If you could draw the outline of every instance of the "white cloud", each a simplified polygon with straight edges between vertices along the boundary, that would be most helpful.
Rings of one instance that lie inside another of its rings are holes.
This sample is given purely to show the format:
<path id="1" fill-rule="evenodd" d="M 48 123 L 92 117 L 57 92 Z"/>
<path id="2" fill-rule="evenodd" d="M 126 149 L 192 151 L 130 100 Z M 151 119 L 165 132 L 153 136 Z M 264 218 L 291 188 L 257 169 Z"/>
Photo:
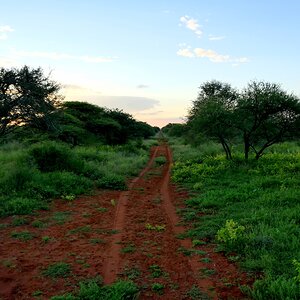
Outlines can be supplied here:
<path id="1" fill-rule="evenodd" d="M 180 49 L 177 51 L 177 55 L 180 56 L 186 57 L 190 57 L 190 58 L 195 56 L 193 52 L 188 48 L 183 48 L 185 49 Z"/>
<path id="2" fill-rule="evenodd" d="M 209 40 L 213 41 L 222 40 L 226 38 L 225 36 L 217 36 L 209 35 Z"/>
<path id="3" fill-rule="evenodd" d="M 3 25 L 5 26 L 0 26 L 0 40 L 4 40 L 7 39 L 8 36 L 7 35 L 8 32 L 12 32 L 15 30 L 8 25 Z"/>
<path id="4" fill-rule="evenodd" d="M 214 62 L 226 62 L 230 60 L 230 56 L 228 55 L 223 55 L 219 54 L 216 52 L 212 50 L 208 50 L 201 48 L 196 48 L 195 47 L 194 52 L 196 56 L 196 57 L 207 58 L 211 61 Z"/>
<path id="5" fill-rule="evenodd" d="M 181 24 L 182 24 L 187 28 L 191 30 L 199 37 L 203 36 L 202 35 L 202 32 L 200 28 L 200 26 L 197 20 L 192 18 L 188 16 L 182 16 L 180 19 Z"/>
<path id="6" fill-rule="evenodd" d="M 108 57 L 92 56 L 84 55 L 86 56 L 69 55 L 71 54 L 52 52 L 43 52 L 35 51 L 31 52 L 27 51 L 15 51 L 15 55 L 18 57 L 34 57 L 50 59 L 55 60 L 77 60 L 91 63 L 95 63 L 110 62 L 114 61 L 114 58 Z"/>
<path id="7" fill-rule="evenodd" d="M 249 62 L 249 59 L 245 57 L 236 58 L 229 56 L 231 55 L 226 55 L 220 54 L 213 50 L 200 48 L 196 48 L 192 50 L 191 49 L 190 47 L 185 47 L 187 48 L 182 48 L 177 51 L 177 55 L 180 56 L 192 58 L 208 58 L 211 62 L 218 63 L 230 62 L 235 64 L 236 65 L 240 65 L 238 64 Z"/>

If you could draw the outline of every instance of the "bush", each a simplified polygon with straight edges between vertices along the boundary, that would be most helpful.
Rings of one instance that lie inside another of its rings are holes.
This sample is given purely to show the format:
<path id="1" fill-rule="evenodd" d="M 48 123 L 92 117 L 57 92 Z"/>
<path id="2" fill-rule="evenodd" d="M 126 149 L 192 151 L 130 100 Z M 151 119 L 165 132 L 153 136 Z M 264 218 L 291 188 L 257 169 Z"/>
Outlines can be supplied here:
<path id="1" fill-rule="evenodd" d="M 54 142 L 45 142 L 32 146 L 29 152 L 34 159 L 37 165 L 38 169 L 42 172 L 65 171 L 71 171 L 75 173 L 80 173 L 83 167 L 83 162 L 75 154 L 71 152 L 71 150 L 68 146 Z"/>
<path id="2" fill-rule="evenodd" d="M 124 176 L 119 175 L 115 174 L 107 174 L 97 181 L 96 185 L 100 188 L 112 189 L 119 190 L 126 190 L 127 188 Z"/>

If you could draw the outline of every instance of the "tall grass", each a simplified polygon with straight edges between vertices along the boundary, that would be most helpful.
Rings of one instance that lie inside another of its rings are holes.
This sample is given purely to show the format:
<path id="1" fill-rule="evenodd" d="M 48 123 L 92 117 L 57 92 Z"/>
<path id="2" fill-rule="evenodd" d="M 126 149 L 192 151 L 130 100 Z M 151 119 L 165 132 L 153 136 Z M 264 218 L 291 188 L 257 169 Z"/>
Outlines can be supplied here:
<path id="1" fill-rule="evenodd" d="M 126 189 L 126 182 L 128 177 L 136 175 L 140 170 L 147 160 L 147 151 L 135 144 L 120 146 L 96 146 L 71 148 L 63 143 L 45 141 L 29 146 L 16 143 L 5 144 L 0 147 L 0 216 L 15 214 L 26 214 L 30 213 L 35 209 L 46 209 L 48 201 L 54 198 L 71 195 L 77 195 L 91 192 L 96 188 L 121 189 Z"/>
<path id="2" fill-rule="evenodd" d="M 199 151 L 199 157 L 203 157 L 201 162 L 194 162 L 187 159 L 192 152 L 184 154 L 173 166 L 173 180 L 186 186 L 198 193 L 186 202 L 188 208 L 183 214 L 184 218 L 192 222 L 193 227 L 188 234 L 194 238 L 209 240 L 219 244 L 219 250 L 223 250 L 231 256 L 233 252 L 241 267 L 254 275 L 263 273 L 263 277 L 255 281 L 253 288 L 244 288 L 242 289 L 255 299 L 300 299 L 300 283 L 297 276 L 299 272 L 292 261 L 300 261 L 300 249 L 299 245 L 300 237 L 300 146 L 296 143 L 285 143 L 272 148 L 258 161 L 251 160 L 246 162 L 241 158 L 243 154 L 236 154 L 234 161 L 227 161 L 223 155 L 216 155 L 208 156 Z M 183 149 L 182 145 L 178 154 L 175 146 L 173 150 L 175 159 Z M 237 232 L 238 225 L 244 229 Z M 189 148 L 185 147 L 186 151 L 190 152 Z M 228 228 L 229 224 L 233 224 L 231 228 Z M 199 216 L 200 211 L 204 216 Z"/>

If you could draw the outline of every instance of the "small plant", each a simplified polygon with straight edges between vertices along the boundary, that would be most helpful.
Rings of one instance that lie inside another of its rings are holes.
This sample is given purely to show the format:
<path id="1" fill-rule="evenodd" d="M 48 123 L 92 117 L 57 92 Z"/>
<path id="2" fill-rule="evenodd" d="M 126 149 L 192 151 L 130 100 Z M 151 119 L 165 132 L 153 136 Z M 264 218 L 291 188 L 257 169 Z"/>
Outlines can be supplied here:
<path id="1" fill-rule="evenodd" d="M 193 285 L 191 289 L 185 294 L 193 300 L 207 300 L 211 299 L 207 294 L 202 291 L 195 285 Z"/>
<path id="2" fill-rule="evenodd" d="M 129 280 L 133 280 L 138 278 L 141 274 L 141 270 L 137 267 L 131 267 L 133 268 L 126 267 L 125 268 L 122 274 L 128 278 Z"/>
<path id="3" fill-rule="evenodd" d="M 51 237 L 47 236 L 43 236 L 42 238 L 42 242 L 46 244 L 47 243 L 51 240 Z"/>
<path id="4" fill-rule="evenodd" d="M 35 297 L 43 295 L 43 292 L 39 290 L 37 290 L 33 292 L 32 295 L 34 297 Z"/>
<path id="5" fill-rule="evenodd" d="M 48 266 L 49 267 L 45 270 L 44 270 L 42 274 L 45 276 L 53 278 L 65 278 L 71 275 L 71 266 L 68 264 L 63 262 L 59 262 Z"/>
<path id="6" fill-rule="evenodd" d="M 12 221 L 12 225 L 14 226 L 18 226 L 25 225 L 29 223 L 28 219 L 24 217 L 14 217 Z"/>
<path id="7" fill-rule="evenodd" d="M 44 223 L 42 220 L 36 220 L 32 222 L 31 225 L 32 226 L 36 228 L 42 228 L 46 227 L 45 221 Z"/>
<path id="8" fill-rule="evenodd" d="M 13 232 L 11 233 L 11 237 L 24 241 L 27 241 L 33 239 L 34 235 L 30 232 L 28 231 L 25 231 L 21 232 Z"/>
<path id="9" fill-rule="evenodd" d="M 108 210 L 108 209 L 104 207 L 101 207 L 97 208 L 97 211 L 102 212 L 107 212 Z"/>
<path id="10" fill-rule="evenodd" d="M 202 268 L 201 270 L 203 274 L 209 276 L 214 274 L 217 272 L 213 269 L 206 268 Z"/>
<path id="11" fill-rule="evenodd" d="M 300 282 L 300 262 L 298 260 L 294 259 L 293 258 L 292 263 L 294 266 L 297 273 L 297 275 L 293 278 L 298 282 Z"/>
<path id="12" fill-rule="evenodd" d="M 84 226 L 81 226 L 73 229 L 68 232 L 68 234 L 80 234 L 87 233 L 91 231 L 91 227 L 88 225 Z"/>
<path id="13" fill-rule="evenodd" d="M 211 259 L 207 257 L 203 257 L 205 258 L 201 258 L 200 261 L 206 263 L 210 263 L 211 261 Z"/>
<path id="14" fill-rule="evenodd" d="M 70 194 L 66 195 L 62 195 L 61 197 L 63 200 L 72 201 L 74 200 L 76 196 L 73 194 Z"/>
<path id="15" fill-rule="evenodd" d="M 192 240 L 192 246 L 194 247 L 204 245 L 207 243 L 205 242 L 197 239 L 193 239 L 195 240 Z"/>
<path id="16" fill-rule="evenodd" d="M 149 266 L 149 269 L 151 273 L 151 277 L 154 278 L 158 278 L 162 276 L 164 272 L 161 270 L 160 266 L 156 265 L 153 265 Z"/>
<path id="17" fill-rule="evenodd" d="M 125 247 L 121 249 L 121 252 L 124 253 L 132 253 L 136 251 L 135 245 L 131 243 L 132 244 L 129 244 Z"/>
<path id="18" fill-rule="evenodd" d="M 146 223 L 145 226 L 146 229 L 149 230 L 153 230 L 158 232 L 165 231 L 166 227 L 167 226 L 163 224 L 161 225 L 153 225 L 149 223 Z"/>
<path id="19" fill-rule="evenodd" d="M 238 225 L 238 223 L 231 219 L 230 220 L 226 220 L 225 226 L 223 228 L 219 229 L 216 236 L 218 241 L 222 242 L 228 245 L 232 244 L 232 243 L 240 238 L 245 230 L 245 227 L 241 225 Z"/>
<path id="20" fill-rule="evenodd" d="M 70 215 L 71 213 L 67 211 L 63 212 L 56 212 L 54 213 L 52 218 L 57 224 L 61 225 L 65 223 L 70 217 Z"/>
<path id="21" fill-rule="evenodd" d="M 167 161 L 166 157 L 162 156 L 159 156 L 155 158 L 155 164 L 159 166 L 164 165 Z"/>
<path id="22" fill-rule="evenodd" d="M 105 240 L 98 238 L 92 238 L 94 239 L 90 239 L 90 243 L 93 244 L 104 244 L 107 242 Z"/>
<path id="23" fill-rule="evenodd" d="M 151 287 L 152 290 L 156 293 L 161 294 L 159 295 L 163 294 L 163 291 L 165 287 L 164 284 L 158 283 L 153 283 Z"/>

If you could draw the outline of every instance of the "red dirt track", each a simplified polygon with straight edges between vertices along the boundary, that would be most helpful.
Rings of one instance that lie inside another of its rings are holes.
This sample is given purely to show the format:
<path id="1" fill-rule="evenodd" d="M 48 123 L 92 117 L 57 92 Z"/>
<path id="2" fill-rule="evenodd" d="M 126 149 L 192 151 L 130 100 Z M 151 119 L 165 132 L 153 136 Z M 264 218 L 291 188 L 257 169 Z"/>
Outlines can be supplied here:
<path id="1" fill-rule="evenodd" d="M 69 202 L 61 200 L 54 201 L 50 210 L 39 212 L 35 215 L 27 216 L 27 224 L 19 226 L 12 226 L 13 217 L 0 220 L 0 276 L 0 299 L 48 299 L 52 296 L 72 291 L 80 280 L 101 276 L 107 285 L 118 279 L 131 279 L 138 284 L 141 290 L 139 299 L 192 299 L 190 295 L 192 286 L 200 288 L 202 295 L 200 299 L 245 299 L 238 286 L 252 282 L 221 254 L 214 252 L 214 245 L 203 245 L 193 248 L 191 240 L 177 238 L 186 230 L 176 213 L 176 209 L 184 207 L 184 201 L 188 196 L 187 192 L 170 183 L 170 171 L 172 160 L 170 149 L 167 145 L 152 147 L 148 164 L 138 177 L 129 182 L 129 191 L 117 192 L 100 191 L 96 196 L 85 196 Z M 54 279 L 45 276 L 43 272 L 48 266 L 57 262 L 64 262 L 71 265 L 72 273 L 69 277 Z M 21 232 L 28 231 L 34 236 L 31 240 L 23 241 L 11 237 L 12 232 Z M 155 162 L 155 157 L 166 157 L 166 164 L 160 165 Z M 152 287 L 157 283 L 164 285 L 161 294 Z M 153 273 L 153 268 L 159 269 L 158 275 Z M 45 226 L 36 226 L 38 220 Z M 39 298 L 33 296 L 39 291 Z M 208 262 L 200 261 L 206 257 Z"/>

